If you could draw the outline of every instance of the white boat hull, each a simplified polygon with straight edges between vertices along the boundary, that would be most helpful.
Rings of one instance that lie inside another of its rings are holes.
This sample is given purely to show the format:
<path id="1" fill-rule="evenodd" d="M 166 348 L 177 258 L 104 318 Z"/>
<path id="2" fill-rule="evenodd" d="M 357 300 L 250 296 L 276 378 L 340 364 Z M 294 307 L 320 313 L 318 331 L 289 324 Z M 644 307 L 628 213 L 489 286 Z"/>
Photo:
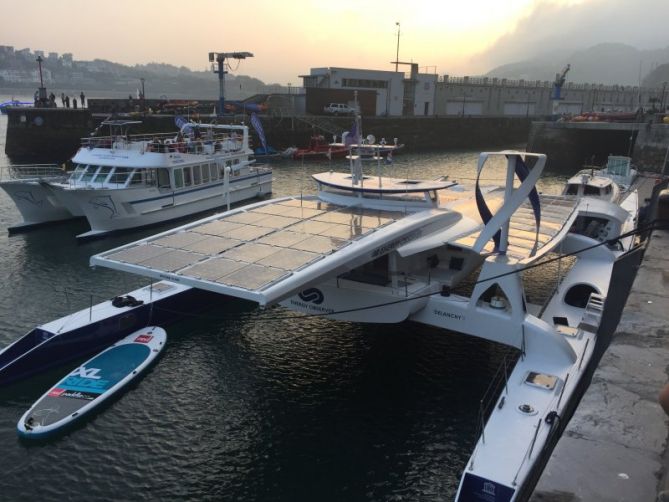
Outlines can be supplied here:
<path id="1" fill-rule="evenodd" d="M 10 196 L 23 218 L 23 222 L 10 228 L 9 231 L 45 223 L 66 220 L 76 217 L 76 215 L 69 211 L 57 198 L 53 196 L 50 190 L 37 180 L 12 180 L 0 182 L 0 187 Z"/>
<path id="2" fill-rule="evenodd" d="M 112 232 L 156 224 L 184 217 L 242 201 L 271 193 L 272 172 L 261 172 L 230 180 L 229 201 L 223 181 L 219 183 L 175 192 L 170 190 L 161 190 L 155 187 L 132 189 L 71 189 L 54 186 L 54 193 L 64 205 L 75 205 L 81 208 L 92 230 L 76 237 L 89 238 Z"/>

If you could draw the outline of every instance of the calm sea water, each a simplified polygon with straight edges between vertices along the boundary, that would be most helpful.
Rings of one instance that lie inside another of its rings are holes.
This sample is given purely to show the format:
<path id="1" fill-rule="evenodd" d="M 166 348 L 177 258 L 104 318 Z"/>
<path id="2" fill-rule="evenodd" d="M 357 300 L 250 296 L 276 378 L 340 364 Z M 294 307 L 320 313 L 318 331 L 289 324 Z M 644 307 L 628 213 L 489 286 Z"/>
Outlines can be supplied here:
<path id="1" fill-rule="evenodd" d="M 63 368 L 0 391 L 0 500 L 119 500 L 156 499 L 272 501 L 451 500 L 475 440 L 478 401 L 508 349 L 484 341 L 408 322 L 397 325 L 362 325 L 311 318 L 256 322 L 260 312 L 253 304 L 232 300 L 201 316 L 185 319 L 168 330 L 168 343 L 162 360 L 138 383 L 111 406 L 65 436 L 35 446 L 18 441 L 15 430 L 17 420 L 41 394 L 71 368 Z M 145 284 L 145 279 L 87 265 L 90 255 L 153 233 L 155 228 L 79 245 L 73 237 L 87 228 L 85 223 L 67 223 L 11 237 L 0 230 L 0 346 L 4 346 L 34 326 L 88 305 Z M 477 151 L 397 155 L 395 164 L 384 171 L 390 175 L 432 178 L 446 174 L 465 182 L 474 175 Z M 274 192 L 277 196 L 314 191 L 309 175 L 330 168 L 327 163 L 305 165 L 286 162 L 275 165 Z M 19 222 L 20 216 L 5 193 L 0 190 L 0 228 Z M 4 156 L 6 116 L 0 116 L 0 165 L 9 162 Z M 556 192 L 563 180 L 548 175 L 541 184 L 544 191 Z"/>

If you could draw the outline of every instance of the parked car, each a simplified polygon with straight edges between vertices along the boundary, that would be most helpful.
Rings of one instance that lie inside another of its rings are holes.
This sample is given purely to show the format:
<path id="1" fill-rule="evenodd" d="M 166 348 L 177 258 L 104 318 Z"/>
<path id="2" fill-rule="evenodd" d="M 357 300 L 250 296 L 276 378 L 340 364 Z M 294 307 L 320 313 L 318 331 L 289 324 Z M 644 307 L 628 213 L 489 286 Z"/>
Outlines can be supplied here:
<path id="1" fill-rule="evenodd" d="M 355 113 L 355 109 L 346 104 L 342 103 L 331 103 L 324 107 L 324 112 L 327 114 L 332 114 L 336 115 L 341 114 L 351 114 Z"/>

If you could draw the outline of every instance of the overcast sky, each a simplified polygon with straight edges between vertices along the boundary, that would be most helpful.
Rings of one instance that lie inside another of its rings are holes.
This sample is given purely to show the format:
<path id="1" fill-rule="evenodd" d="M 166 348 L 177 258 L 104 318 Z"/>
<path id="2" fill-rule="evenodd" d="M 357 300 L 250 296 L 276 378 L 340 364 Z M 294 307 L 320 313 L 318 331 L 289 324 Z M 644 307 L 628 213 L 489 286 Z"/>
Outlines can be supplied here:
<path id="1" fill-rule="evenodd" d="M 269 83 L 302 83 L 298 76 L 307 73 L 311 67 L 336 66 L 393 69 L 397 40 L 397 20 L 400 24 L 399 61 L 414 62 L 440 74 L 462 75 L 486 72 L 496 66 L 530 57 L 540 52 L 586 47 L 601 42 L 622 42 L 641 48 L 659 48 L 669 45 L 666 25 L 669 18 L 669 0 L 273 0 L 189 0 L 185 2 L 170 0 L 117 0 L 103 3 L 86 0 L 33 0 L 29 1 L 0 0 L 1 12 L 5 13 L 0 34 L 0 44 L 59 52 L 71 52 L 77 60 L 104 59 L 125 64 L 161 62 L 202 70 L 207 66 L 207 54 L 211 51 L 251 51 L 256 57 L 242 62 L 236 73 L 255 76 Z"/>

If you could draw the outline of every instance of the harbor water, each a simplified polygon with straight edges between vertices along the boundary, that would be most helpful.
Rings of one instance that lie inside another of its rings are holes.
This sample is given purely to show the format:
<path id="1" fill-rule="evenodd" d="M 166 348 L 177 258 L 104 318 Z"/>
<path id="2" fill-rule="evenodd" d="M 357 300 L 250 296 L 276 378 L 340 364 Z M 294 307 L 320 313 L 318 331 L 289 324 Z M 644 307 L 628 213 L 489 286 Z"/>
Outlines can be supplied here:
<path id="1" fill-rule="evenodd" d="M 273 501 L 451 500 L 476 440 L 479 400 L 509 349 L 481 340 L 409 322 L 396 325 L 372 325 L 338 322 L 316 317 L 281 319 L 285 309 L 258 310 L 254 304 L 222 298 L 220 306 L 196 316 L 185 313 L 184 320 L 168 328 L 168 342 L 164 355 L 145 377 L 91 420 L 86 421 L 66 435 L 38 444 L 28 444 L 16 438 L 16 422 L 34 401 L 73 366 L 62 368 L 0 390 L 0 500 L 124 500 L 153 499 Z M 5 228 L 20 221 L 20 215 L 5 192 L 0 192 L 0 344 L 1 348 L 35 326 L 148 283 L 146 279 L 88 265 L 88 256 L 170 227 L 166 225 L 78 245 L 74 236 L 88 229 L 85 222 L 63 223 L 8 237 Z M 469 183 L 474 176 L 478 151 L 396 155 L 394 165 L 381 167 L 385 175 L 431 179 L 444 175 Z M 309 174 L 329 169 L 331 164 L 286 161 L 274 164 L 274 196 L 315 192 Z M 565 178 L 545 176 L 541 190 L 556 193 Z M 6 117 L 0 115 L 0 165 L 10 162 L 4 156 Z M 487 175 L 501 181 L 501 171 Z M 332 167 L 345 170 L 345 160 Z"/>

